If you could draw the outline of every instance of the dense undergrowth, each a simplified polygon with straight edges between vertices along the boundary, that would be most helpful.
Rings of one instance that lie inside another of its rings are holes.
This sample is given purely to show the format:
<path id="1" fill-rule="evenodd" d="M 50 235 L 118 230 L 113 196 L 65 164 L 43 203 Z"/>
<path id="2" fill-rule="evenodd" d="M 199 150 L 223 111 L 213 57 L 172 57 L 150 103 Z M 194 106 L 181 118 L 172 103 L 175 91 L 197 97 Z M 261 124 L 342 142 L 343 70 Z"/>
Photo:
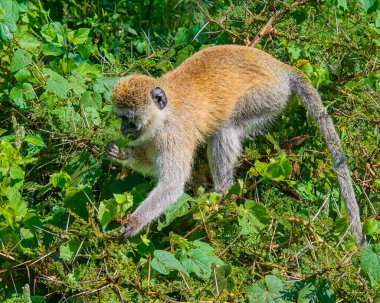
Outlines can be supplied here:
<path id="1" fill-rule="evenodd" d="M 378 302 L 380 281 L 380 224 L 378 215 L 380 182 L 380 114 L 379 86 L 380 9 L 378 0 L 345 1 L 175 1 L 170 0 L 142 1 L 74 1 L 50 0 L 44 1 L 0 0 L 0 301 L 5 302 L 303 302 Z M 211 184 L 202 147 L 194 167 L 194 176 L 183 196 L 155 223 L 125 243 L 118 239 L 119 227 L 154 184 L 151 180 L 111 163 L 104 154 L 106 142 L 120 139 L 119 123 L 112 113 L 110 93 L 117 77 L 135 73 L 160 75 L 171 70 L 196 51 L 211 45 L 232 43 L 251 45 L 262 49 L 302 71 L 320 91 L 328 112 L 332 115 L 346 152 L 369 245 L 362 251 L 358 250 L 350 233 L 348 220 L 327 149 L 317 129 L 297 99 L 293 100 L 286 111 L 266 135 L 247 140 L 236 174 L 237 182 L 223 199 L 215 193 L 206 195 L 203 188 Z"/>

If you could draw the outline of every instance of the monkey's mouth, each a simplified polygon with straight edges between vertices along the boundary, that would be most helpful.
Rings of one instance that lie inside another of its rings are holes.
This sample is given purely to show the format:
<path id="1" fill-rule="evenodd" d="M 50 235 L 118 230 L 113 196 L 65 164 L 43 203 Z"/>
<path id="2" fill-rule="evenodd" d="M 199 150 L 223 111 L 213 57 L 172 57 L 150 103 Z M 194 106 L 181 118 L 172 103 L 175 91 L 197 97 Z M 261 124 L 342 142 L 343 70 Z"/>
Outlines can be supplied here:
<path id="1" fill-rule="evenodd" d="M 145 129 L 146 128 L 141 126 L 137 128 L 136 128 L 132 131 L 129 132 L 127 136 L 133 140 L 137 140 L 141 135 L 144 131 Z"/>
<path id="2" fill-rule="evenodd" d="M 130 134 L 130 138 L 134 140 L 138 139 L 140 136 L 142 132 L 142 129 L 135 131 L 134 132 Z"/>

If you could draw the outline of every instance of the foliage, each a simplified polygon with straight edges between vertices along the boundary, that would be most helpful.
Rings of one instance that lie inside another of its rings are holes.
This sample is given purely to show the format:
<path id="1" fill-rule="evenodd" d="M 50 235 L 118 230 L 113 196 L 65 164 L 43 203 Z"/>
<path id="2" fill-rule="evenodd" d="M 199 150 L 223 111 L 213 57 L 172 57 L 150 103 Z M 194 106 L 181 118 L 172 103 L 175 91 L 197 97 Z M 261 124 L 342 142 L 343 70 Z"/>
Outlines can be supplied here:
<path id="1" fill-rule="evenodd" d="M 373 302 L 380 297 L 380 226 L 378 212 L 380 205 L 379 57 L 380 11 L 379 1 L 368 0 L 352 1 L 190 1 L 156 0 L 48 1 L 0 0 L 0 302 L 199 302 Z M 237 174 L 238 180 L 224 198 L 215 193 L 204 194 L 204 157 L 201 150 L 195 166 L 195 177 L 187 192 L 144 232 L 125 243 L 118 238 L 120 225 L 154 185 L 152 181 L 111 163 L 104 155 L 105 143 L 112 140 L 120 140 L 118 120 L 112 115 L 111 93 L 113 84 L 119 77 L 134 73 L 147 73 L 158 76 L 173 69 L 196 51 L 212 45 L 229 43 L 250 44 L 266 51 L 303 72 L 320 92 L 328 111 L 333 117 L 347 155 L 369 245 L 360 252 L 348 232 L 349 224 L 327 149 L 314 124 L 296 98 L 292 100 L 288 108 L 267 134 L 246 142 Z"/>

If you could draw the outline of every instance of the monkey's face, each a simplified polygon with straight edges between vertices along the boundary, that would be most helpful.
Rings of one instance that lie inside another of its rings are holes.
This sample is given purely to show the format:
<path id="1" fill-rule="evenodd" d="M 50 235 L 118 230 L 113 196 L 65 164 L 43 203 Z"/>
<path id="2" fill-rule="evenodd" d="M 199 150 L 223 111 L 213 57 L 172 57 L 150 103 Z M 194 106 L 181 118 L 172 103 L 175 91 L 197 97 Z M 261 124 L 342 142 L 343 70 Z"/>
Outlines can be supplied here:
<path id="1" fill-rule="evenodd" d="M 159 87 L 156 79 L 145 76 L 132 76 L 121 80 L 117 85 L 116 85 L 112 95 L 115 113 L 121 118 L 121 131 L 123 135 L 132 138 L 136 143 L 150 139 L 154 136 L 155 132 L 164 121 L 165 113 L 165 108 L 167 104 L 167 98 L 165 92 Z"/>

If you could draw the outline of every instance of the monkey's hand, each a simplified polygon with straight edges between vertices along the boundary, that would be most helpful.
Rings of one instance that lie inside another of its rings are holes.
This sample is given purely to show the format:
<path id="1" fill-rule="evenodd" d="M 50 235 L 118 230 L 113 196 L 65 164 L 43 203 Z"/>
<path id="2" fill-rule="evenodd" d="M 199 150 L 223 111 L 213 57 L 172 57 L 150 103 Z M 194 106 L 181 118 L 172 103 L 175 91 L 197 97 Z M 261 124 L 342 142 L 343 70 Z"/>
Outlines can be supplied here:
<path id="1" fill-rule="evenodd" d="M 114 141 L 112 141 L 108 143 L 107 148 L 107 156 L 114 160 L 126 160 L 129 158 L 128 155 L 120 151 L 119 147 L 118 147 Z"/>
<path id="2" fill-rule="evenodd" d="M 127 221 L 124 226 L 120 235 L 120 238 L 124 240 L 136 234 L 142 227 L 139 223 L 137 219 L 132 216 L 127 220 Z"/>

